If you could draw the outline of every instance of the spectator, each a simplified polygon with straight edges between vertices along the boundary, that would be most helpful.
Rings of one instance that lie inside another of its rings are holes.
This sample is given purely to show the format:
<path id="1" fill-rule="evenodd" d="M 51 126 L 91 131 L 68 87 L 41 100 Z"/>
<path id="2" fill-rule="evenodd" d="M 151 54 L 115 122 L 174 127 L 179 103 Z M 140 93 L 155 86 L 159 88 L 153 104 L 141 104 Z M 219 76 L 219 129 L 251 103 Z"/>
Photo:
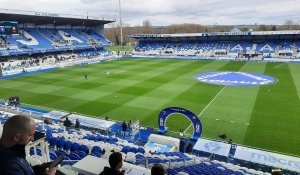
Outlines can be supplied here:
<path id="1" fill-rule="evenodd" d="M 28 163 L 25 158 L 26 154 L 25 151 L 25 147 L 29 142 L 34 140 L 34 135 L 36 128 L 36 124 L 34 120 L 30 118 L 20 115 L 14 115 L 6 121 L 3 127 L 3 131 L 2 136 L 0 140 L 0 174 L 6 175 L 43 175 L 41 174 L 54 175 L 56 172 L 56 167 L 51 169 L 47 168 L 51 163 L 51 162 L 44 163 L 40 165 L 33 166 L 31 167 Z"/>
<path id="2" fill-rule="evenodd" d="M 282 172 L 280 168 L 279 167 L 275 167 L 277 168 L 273 169 L 271 174 L 274 175 L 282 175 Z"/>
<path id="3" fill-rule="evenodd" d="M 67 116 L 66 119 L 64 122 L 64 126 L 68 128 L 72 126 L 72 123 L 68 118 Z"/>
<path id="4" fill-rule="evenodd" d="M 131 135 L 131 133 L 132 127 L 131 129 L 132 125 L 132 121 L 130 119 L 127 125 L 128 126 L 130 135 Z"/>
<path id="5" fill-rule="evenodd" d="M 122 134 L 125 138 L 126 134 L 127 124 L 126 125 L 125 121 L 123 121 L 122 126 Z"/>
<path id="6" fill-rule="evenodd" d="M 17 96 L 15 96 L 15 100 L 16 106 L 19 106 L 20 104 L 20 98 Z"/>
<path id="7" fill-rule="evenodd" d="M 119 152 L 114 152 L 116 153 L 112 153 L 109 157 L 109 160 L 110 168 L 108 167 L 104 167 L 103 171 L 99 174 L 102 175 L 125 175 L 119 170 L 122 168 L 123 164 L 123 158 L 121 153 Z"/>
<path id="8" fill-rule="evenodd" d="M 80 128 L 80 123 L 79 119 L 76 119 L 75 128 L 75 129 L 79 130 Z"/>
<path id="9" fill-rule="evenodd" d="M 186 153 L 191 153 L 192 151 L 193 146 L 191 142 L 189 141 L 186 148 Z"/>
<path id="10" fill-rule="evenodd" d="M 52 125 L 53 124 L 51 120 L 51 119 L 46 118 L 44 121 L 45 124 Z"/>
<path id="11" fill-rule="evenodd" d="M 6 99 L 4 102 L 5 109 L 8 105 L 8 103 Z"/>
<path id="12" fill-rule="evenodd" d="M 232 139 L 229 139 L 228 144 L 232 144 Z"/>
<path id="13" fill-rule="evenodd" d="M 165 170 L 161 164 L 154 164 L 152 168 L 151 169 L 151 175 L 165 175 Z"/>
<path id="14" fill-rule="evenodd" d="M 14 101 L 13 97 L 10 97 L 9 100 L 9 106 L 14 106 L 13 101 Z"/>
<path id="15" fill-rule="evenodd" d="M 181 138 L 179 147 L 179 151 L 183 153 L 184 153 L 184 148 L 185 144 L 183 140 L 183 138 Z"/>

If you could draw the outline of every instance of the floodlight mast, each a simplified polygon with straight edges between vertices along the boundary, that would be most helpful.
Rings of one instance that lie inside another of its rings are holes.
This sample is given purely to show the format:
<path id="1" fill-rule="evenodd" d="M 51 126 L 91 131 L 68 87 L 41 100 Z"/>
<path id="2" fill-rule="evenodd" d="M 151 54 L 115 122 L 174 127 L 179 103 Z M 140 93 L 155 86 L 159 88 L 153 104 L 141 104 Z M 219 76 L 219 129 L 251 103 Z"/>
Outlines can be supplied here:
<path id="1" fill-rule="evenodd" d="M 120 43 L 121 41 L 120 45 L 121 49 L 120 47 L 121 54 L 123 54 L 123 39 L 122 24 L 122 17 L 121 8 L 121 4 L 120 0 L 119 1 L 119 9 L 120 23 L 120 38 L 121 36 Z"/>

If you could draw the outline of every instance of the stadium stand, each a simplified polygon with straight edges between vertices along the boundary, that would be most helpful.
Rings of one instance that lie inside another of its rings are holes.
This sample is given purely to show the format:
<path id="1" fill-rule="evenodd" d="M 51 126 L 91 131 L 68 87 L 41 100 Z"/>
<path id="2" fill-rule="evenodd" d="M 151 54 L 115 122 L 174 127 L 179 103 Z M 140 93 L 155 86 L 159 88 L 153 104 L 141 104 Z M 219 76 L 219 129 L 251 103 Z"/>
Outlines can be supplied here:
<path id="1" fill-rule="evenodd" d="M 149 139 L 149 144 L 141 145 L 134 142 L 128 133 L 126 137 L 120 138 L 116 131 L 110 130 L 111 125 L 103 126 L 103 122 L 95 119 L 82 118 L 66 113 L 72 122 L 77 118 L 81 119 L 82 128 L 78 130 L 71 128 L 66 128 L 58 124 L 59 119 L 51 118 L 55 124 L 51 125 L 44 124 L 41 116 L 45 116 L 46 113 L 23 110 L 22 106 L 18 107 L 0 105 L 1 110 L 0 115 L 1 126 L 14 113 L 25 113 L 29 116 L 37 118 L 37 131 L 47 134 L 46 138 L 28 146 L 28 160 L 32 165 L 39 164 L 53 159 L 62 154 L 66 157 L 61 164 L 60 170 L 71 174 L 77 174 L 71 167 L 82 160 L 91 156 L 106 162 L 112 151 L 121 152 L 126 162 L 134 167 L 140 166 L 150 169 L 154 164 L 159 163 L 166 169 L 169 174 L 190 174 L 194 175 L 203 174 L 270 174 L 272 166 L 237 159 L 239 149 L 226 143 L 221 143 L 225 145 L 220 150 L 225 150 L 222 155 L 215 152 L 202 152 L 195 149 L 192 154 L 178 152 L 176 137 L 171 145 L 168 139 Z M 4 75 L 7 76 L 61 67 L 86 64 L 105 61 L 117 57 L 111 57 L 111 53 L 102 48 L 111 44 L 100 32 L 86 27 L 73 26 L 68 28 L 61 28 L 53 26 L 48 28 L 38 27 L 22 27 L 19 36 L 1 38 L 1 44 L 0 55 L 5 56 L 22 54 L 27 56 L 27 60 L 8 62 L 4 62 Z M 252 55 L 258 57 L 270 56 L 271 57 L 286 56 L 290 57 L 295 55 L 300 56 L 300 43 L 290 39 L 279 40 L 275 39 L 247 39 L 233 40 L 221 34 L 222 40 L 210 39 L 205 35 L 205 39 L 194 36 L 188 39 L 181 39 L 173 37 L 157 38 L 153 40 L 136 38 L 140 39 L 132 54 L 151 55 L 160 55 L 184 57 L 212 57 L 216 56 L 245 57 Z M 31 53 L 45 53 L 49 55 L 40 58 L 28 57 Z M 153 142 L 167 147 L 169 151 L 160 151 Z M 100 21 L 96 25 L 102 26 L 112 21 Z M 292 174 L 296 174 L 295 170 L 286 169 L 282 171 Z M 71 54 L 59 53 L 62 51 L 75 51 Z M 87 23 L 93 21 L 78 19 L 81 25 L 83 21 Z M 102 132 L 98 128 L 105 128 L 106 132 Z M 158 140 L 162 141 L 167 143 L 158 143 Z"/>
<path id="2" fill-rule="evenodd" d="M 19 25 L 19 35 L 5 35 L 0 38 L 0 56 L 15 56 L 37 54 L 51 53 L 55 52 L 92 49 L 103 50 L 103 46 L 110 46 L 112 43 L 103 36 L 104 24 L 115 21 L 111 19 L 92 20 L 86 19 L 76 19 L 80 22 L 80 26 L 75 19 L 68 22 L 68 17 L 64 17 L 67 15 L 59 15 L 50 19 L 44 16 L 36 16 L 34 12 L 26 12 L 18 11 L 18 14 L 14 14 L 14 10 L 8 10 L 5 12 L 9 15 L 1 14 L 0 16 L 2 21 L 16 21 Z M 30 23 L 29 20 L 34 20 L 38 23 Z M 67 23 L 70 25 L 64 25 Z M 82 24 L 86 24 L 83 27 Z"/>
<path id="3" fill-rule="evenodd" d="M 46 134 L 46 140 L 39 141 L 41 146 L 35 143 L 28 146 L 28 161 L 33 165 L 53 160 L 62 153 L 65 157 L 65 159 L 60 165 L 59 170 L 63 172 L 70 172 L 72 173 L 81 172 L 81 169 L 71 168 L 74 166 L 78 168 L 79 162 L 81 161 L 91 160 L 90 156 L 96 157 L 95 161 L 103 162 L 107 160 L 112 151 L 123 153 L 126 165 L 134 168 L 139 167 L 145 167 L 151 169 L 152 166 L 157 163 L 161 164 L 169 174 L 175 175 L 180 174 L 236 174 L 269 175 L 273 166 L 262 164 L 256 165 L 247 161 L 238 160 L 234 160 L 236 147 L 234 147 L 234 153 L 229 145 L 230 152 L 226 154 L 231 155 L 228 159 L 225 152 L 224 156 L 219 156 L 219 151 L 205 155 L 205 152 L 201 152 L 197 151 L 192 154 L 183 153 L 175 151 L 157 152 L 146 146 L 137 145 L 126 138 L 119 138 L 114 135 L 109 134 L 103 134 L 86 129 L 76 130 L 73 128 L 66 128 L 58 124 L 50 125 L 44 124 L 42 120 L 34 119 L 38 123 L 37 127 L 37 131 L 42 132 Z M 1 111 L 0 119 L 2 124 L 11 116 L 15 114 Z M 206 151 L 206 142 L 209 143 L 212 141 L 200 139 L 203 144 L 204 151 Z M 291 174 L 298 174 L 292 170 L 282 169 L 283 172 Z M 154 134 L 152 141 L 159 140 L 167 142 L 165 139 L 158 139 Z M 219 144 L 227 145 L 228 144 L 219 142 Z M 220 148 L 225 150 L 225 145 Z M 174 144 L 177 140 L 173 138 Z M 240 150 L 245 150 L 245 148 L 241 148 Z M 212 151 L 214 149 L 208 149 Z"/>
<path id="4" fill-rule="evenodd" d="M 265 58 L 299 58 L 299 42 L 300 36 L 296 33 L 299 31 L 281 32 L 256 32 L 250 31 L 252 32 L 239 32 L 237 33 L 223 32 L 215 34 L 208 33 L 190 34 L 179 34 L 157 35 L 133 35 L 127 36 L 138 40 L 138 43 L 135 47 L 132 52 L 133 55 L 163 56 L 182 57 L 195 57 L 199 58 L 212 57 L 231 57 L 239 59 L 243 58 L 257 60 L 261 60 Z M 295 35 L 292 36 L 293 32 Z"/>

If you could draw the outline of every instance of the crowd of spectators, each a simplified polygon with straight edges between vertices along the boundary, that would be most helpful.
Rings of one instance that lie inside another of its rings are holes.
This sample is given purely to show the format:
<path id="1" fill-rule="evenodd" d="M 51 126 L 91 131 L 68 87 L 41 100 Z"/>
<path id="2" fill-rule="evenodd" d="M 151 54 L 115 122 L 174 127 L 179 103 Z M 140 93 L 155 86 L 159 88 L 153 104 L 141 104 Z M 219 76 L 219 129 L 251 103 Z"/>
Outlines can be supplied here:
<path id="1" fill-rule="evenodd" d="M 13 96 L 11 97 L 7 100 L 4 101 L 4 105 L 7 106 L 14 106 L 15 107 L 20 106 L 20 98 L 17 96 Z"/>
<path id="2" fill-rule="evenodd" d="M 59 56 L 56 54 L 54 54 L 55 62 L 59 62 L 67 60 L 76 58 L 76 56 L 75 55 L 65 56 Z"/>
<path id="3" fill-rule="evenodd" d="M 17 60 L 7 60 L 9 59 L 2 60 L 0 61 L 5 61 L 1 63 L 3 68 L 13 69 L 23 67 L 27 67 L 38 66 L 42 63 L 44 63 L 47 58 L 46 56 L 42 56 L 44 57 L 28 58 L 20 58 Z M 9 63 L 4 63 L 7 62 Z M 13 63 L 14 62 L 16 63 Z"/>

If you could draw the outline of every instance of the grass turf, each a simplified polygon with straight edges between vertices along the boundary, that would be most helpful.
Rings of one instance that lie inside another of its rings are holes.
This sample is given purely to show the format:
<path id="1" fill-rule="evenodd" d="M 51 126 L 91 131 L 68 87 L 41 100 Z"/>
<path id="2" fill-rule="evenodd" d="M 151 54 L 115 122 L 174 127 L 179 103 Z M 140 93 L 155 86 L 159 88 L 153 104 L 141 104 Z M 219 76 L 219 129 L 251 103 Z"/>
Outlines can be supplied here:
<path id="1" fill-rule="evenodd" d="M 111 47 L 107 47 L 103 48 L 106 50 L 119 52 L 120 50 L 121 52 L 121 46 L 109 46 Z M 123 51 L 127 52 L 131 50 L 130 49 L 133 47 L 129 45 L 125 45 L 123 48 Z"/>
<path id="2" fill-rule="evenodd" d="M 15 95 L 20 96 L 22 103 L 67 111 L 72 111 L 96 117 L 108 117 L 115 120 L 125 121 L 140 119 L 142 125 L 157 127 L 157 117 L 160 111 L 166 107 L 173 106 L 180 106 L 188 109 L 199 115 L 203 125 L 203 137 L 218 139 L 218 134 L 224 132 L 237 143 L 292 154 L 299 155 L 300 149 L 297 143 L 300 143 L 300 139 L 297 135 L 300 131 L 298 119 L 300 112 L 300 104 L 299 100 L 300 90 L 300 73 L 299 64 L 266 63 L 260 62 L 233 62 L 186 60 L 142 59 L 123 59 L 121 60 L 83 66 L 63 68 L 56 71 L 9 79 L 0 81 L 0 98 L 5 99 Z M 238 87 L 222 86 L 206 84 L 197 81 L 192 77 L 196 74 L 209 71 L 238 71 L 263 73 L 277 78 L 278 82 L 274 84 L 260 87 Z M 170 131 L 179 131 L 182 127 L 188 134 L 193 131 L 188 120 L 180 115 L 175 115 L 166 120 Z M 84 79 L 84 74 L 88 74 L 88 80 Z M 113 74 L 106 75 L 105 71 Z"/>

